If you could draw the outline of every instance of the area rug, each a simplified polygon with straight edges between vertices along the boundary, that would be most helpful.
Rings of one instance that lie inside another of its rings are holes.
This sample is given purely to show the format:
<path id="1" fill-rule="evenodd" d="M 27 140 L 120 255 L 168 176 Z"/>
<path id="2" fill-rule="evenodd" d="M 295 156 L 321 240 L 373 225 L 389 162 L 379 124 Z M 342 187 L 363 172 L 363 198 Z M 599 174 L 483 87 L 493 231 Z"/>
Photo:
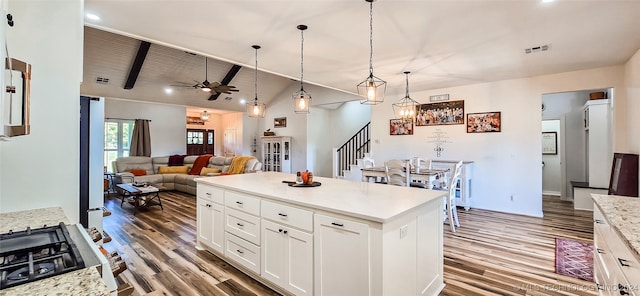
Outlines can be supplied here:
<path id="1" fill-rule="evenodd" d="M 562 238 L 555 238 L 555 272 L 559 274 L 593 282 L 593 256 L 594 246 L 592 243 Z"/>

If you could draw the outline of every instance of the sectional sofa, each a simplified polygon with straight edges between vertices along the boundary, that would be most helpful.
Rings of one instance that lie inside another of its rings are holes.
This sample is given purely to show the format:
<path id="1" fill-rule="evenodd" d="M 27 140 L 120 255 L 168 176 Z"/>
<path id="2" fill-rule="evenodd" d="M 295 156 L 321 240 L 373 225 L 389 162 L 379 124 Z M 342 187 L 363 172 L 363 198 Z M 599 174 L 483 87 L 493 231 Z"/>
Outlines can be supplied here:
<path id="1" fill-rule="evenodd" d="M 184 157 L 183 165 L 179 166 L 169 166 L 169 156 L 153 157 L 135 156 L 117 158 L 113 163 L 113 169 L 116 174 L 116 183 L 144 182 L 158 184 L 163 186 L 169 190 L 175 190 L 194 195 L 196 194 L 196 183 L 194 179 L 199 177 L 220 175 L 228 172 L 233 161 L 234 157 L 211 157 L 201 174 L 195 175 L 187 174 L 199 156 L 188 156 Z M 245 162 L 243 173 L 255 172 L 261 169 L 262 165 L 256 158 L 251 158 Z"/>

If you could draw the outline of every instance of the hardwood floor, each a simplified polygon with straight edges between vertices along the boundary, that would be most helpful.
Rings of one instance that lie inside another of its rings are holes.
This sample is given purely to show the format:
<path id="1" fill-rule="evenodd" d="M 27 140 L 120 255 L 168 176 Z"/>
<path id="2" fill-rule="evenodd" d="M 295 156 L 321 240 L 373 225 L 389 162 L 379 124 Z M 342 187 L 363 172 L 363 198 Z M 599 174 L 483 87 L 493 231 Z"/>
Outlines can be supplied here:
<path id="1" fill-rule="evenodd" d="M 588 241 L 593 240 L 592 213 L 585 211 L 574 211 L 570 202 L 562 202 L 556 197 L 544 196 L 543 201 L 544 218 L 538 218 L 473 209 L 467 212 L 459 208 L 460 227 L 454 235 L 446 225 L 444 244 L 444 275 L 446 286 L 441 295 L 596 295 L 595 284 L 560 275 L 554 273 L 554 237 L 562 237 Z M 119 198 L 111 197 L 104 204 L 114 214 L 104 218 L 104 227 L 114 240 L 104 245 L 108 251 L 117 251 L 126 261 L 128 270 L 121 274 L 119 278 L 135 287 L 134 295 L 279 295 L 267 287 L 257 282 L 210 253 L 196 250 L 196 204 L 193 196 L 175 192 L 163 192 L 162 197 L 164 212 L 158 206 L 144 209 L 134 215 L 133 207 L 125 203 L 121 209 Z"/>

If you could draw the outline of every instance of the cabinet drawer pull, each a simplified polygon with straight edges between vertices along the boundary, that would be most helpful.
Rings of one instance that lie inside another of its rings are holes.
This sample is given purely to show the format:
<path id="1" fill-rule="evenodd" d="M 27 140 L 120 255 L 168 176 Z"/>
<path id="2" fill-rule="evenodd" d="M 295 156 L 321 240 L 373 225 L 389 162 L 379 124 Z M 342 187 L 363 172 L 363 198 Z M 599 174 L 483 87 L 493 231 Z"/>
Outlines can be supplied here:
<path id="1" fill-rule="evenodd" d="M 605 253 L 603 249 L 597 248 L 596 251 L 597 249 L 597 253 L 602 254 L 604 254 Z"/>
<path id="2" fill-rule="evenodd" d="M 283 217 L 287 217 L 287 214 L 282 213 L 278 213 L 278 215 Z"/>
<path id="3" fill-rule="evenodd" d="M 604 221 L 603 221 L 599 219 L 594 219 L 594 223 L 599 224 L 605 224 Z"/>
<path id="4" fill-rule="evenodd" d="M 239 201 L 236 201 L 236 204 L 241 205 L 243 205 L 243 202 Z"/>
<path id="5" fill-rule="evenodd" d="M 240 254 L 244 254 L 245 253 L 241 250 L 237 249 L 236 251 Z"/>
<path id="6" fill-rule="evenodd" d="M 208 196 L 209 196 L 213 195 L 209 192 L 204 193 Z"/>
<path id="7" fill-rule="evenodd" d="M 621 258 L 617 258 L 619 262 L 622 267 L 629 267 L 630 265 L 626 263 L 629 261 Z"/>
<path id="8" fill-rule="evenodd" d="M 286 234 L 287 234 L 288 231 L 287 230 L 283 230 L 283 233 Z"/>
<path id="9" fill-rule="evenodd" d="M 331 224 L 337 226 L 342 227 L 345 225 L 341 223 L 332 222 Z"/>
<path id="10" fill-rule="evenodd" d="M 242 227 L 245 225 L 241 223 L 237 223 L 236 222 L 237 226 Z"/>
<path id="11" fill-rule="evenodd" d="M 281 234 L 283 230 L 281 229 L 279 229 L 279 231 Z"/>
<path id="12" fill-rule="evenodd" d="M 603 290 L 602 286 L 601 285 L 597 283 L 597 290 L 600 290 L 598 291 Z"/>

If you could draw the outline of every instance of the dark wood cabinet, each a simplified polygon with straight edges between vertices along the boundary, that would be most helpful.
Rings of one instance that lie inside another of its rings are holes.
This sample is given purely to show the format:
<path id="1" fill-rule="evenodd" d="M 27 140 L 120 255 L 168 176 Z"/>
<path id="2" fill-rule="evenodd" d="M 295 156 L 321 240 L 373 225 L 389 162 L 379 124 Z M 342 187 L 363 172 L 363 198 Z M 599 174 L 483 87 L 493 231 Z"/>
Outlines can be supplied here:
<path id="1" fill-rule="evenodd" d="M 614 155 L 608 194 L 615 195 L 638 197 L 638 188 L 639 158 L 638 154 L 615 153 Z"/>

